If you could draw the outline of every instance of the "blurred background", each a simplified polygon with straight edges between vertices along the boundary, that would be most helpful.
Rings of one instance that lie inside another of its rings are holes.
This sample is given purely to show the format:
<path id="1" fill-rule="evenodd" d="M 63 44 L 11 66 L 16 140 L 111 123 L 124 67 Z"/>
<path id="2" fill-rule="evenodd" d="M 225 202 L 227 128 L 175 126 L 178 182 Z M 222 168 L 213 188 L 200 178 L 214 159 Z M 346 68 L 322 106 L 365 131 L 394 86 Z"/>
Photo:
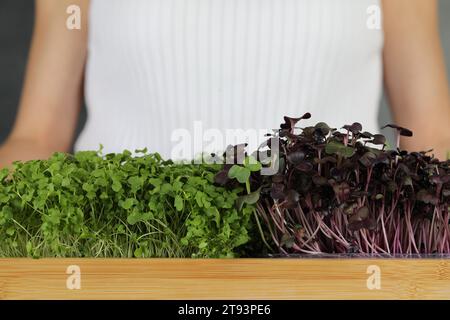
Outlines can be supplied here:
<path id="1" fill-rule="evenodd" d="M 19 100 L 31 36 L 33 23 L 34 0 L 0 0 L 0 143 L 2 143 L 10 131 L 13 125 Z M 447 59 L 447 66 L 448 72 L 450 75 L 450 0 L 440 0 L 440 23 L 442 39 Z M 385 99 L 380 103 L 379 120 L 380 126 L 390 122 L 390 113 Z M 78 133 L 84 125 L 86 114 L 83 108 L 78 128 Z"/>

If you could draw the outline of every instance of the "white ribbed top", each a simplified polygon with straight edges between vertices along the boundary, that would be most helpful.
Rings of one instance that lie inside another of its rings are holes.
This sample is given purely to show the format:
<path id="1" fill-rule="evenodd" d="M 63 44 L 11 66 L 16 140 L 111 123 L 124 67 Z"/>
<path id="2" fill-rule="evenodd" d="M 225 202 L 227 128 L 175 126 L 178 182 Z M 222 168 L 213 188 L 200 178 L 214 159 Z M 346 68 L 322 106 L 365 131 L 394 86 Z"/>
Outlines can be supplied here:
<path id="1" fill-rule="evenodd" d="M 91 0 L 88 58 L 85 87 L 88 110 L 88 121 L 76 144 L 76 150 L 95 150 L 103 143 L 106 152 L 117 152 L 145 147 L 161 153 L 166 158 L 190 157 L 203 149 L 195 135 L 203 131 L 205 151 L 218 150 L 231 141 L 220 140 L 220 134 L 225 135 L 227 129 L 265 129 L 278 127 L 284 115 L 298 116 L 309 110 L 313 116 L 309 123 L 324 121 L 336 127 L 359 120 L 367 130 L 377 131 L 377 114 L 382 82 L 382 56 L 383 34 L 381 30 L 372 30 L 367 27 L 368 6 L 380 4 L 378 0 Z M 191 154 L 178 156 L 181 135 L 191 148 Z M 212 138 L 217 139 L 213 144 L 207 141 Z"/>

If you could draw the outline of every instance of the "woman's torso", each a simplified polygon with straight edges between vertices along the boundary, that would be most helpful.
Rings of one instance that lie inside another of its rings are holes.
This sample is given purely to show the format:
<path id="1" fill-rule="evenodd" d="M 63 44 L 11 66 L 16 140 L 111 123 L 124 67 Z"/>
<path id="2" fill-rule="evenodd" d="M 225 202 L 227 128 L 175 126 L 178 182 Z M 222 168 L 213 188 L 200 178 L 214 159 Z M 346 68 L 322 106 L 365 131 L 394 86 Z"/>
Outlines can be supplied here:
<path id="1" fill-rule="evenodd" d="M 186 158 L 200 152 L 220 149 L 230 143 L 244 141 L 230 141 L 231 129 L 254 130 L 241 133 L 241 140 L 247 136 L 252 146 L 255 133 L 260 140 L 263 130 L 277 128 L 284 115 L 297 116 L 309 111 L 313 116 L 312 121 L 325 121 L 336 128 L 353 121 L 360 121 L 368 131 L 377 131 L 377 114 L 382 80 L 382 31 L 367 27 L 368 9 L 371 5 L 379 5 L 379 0 L 119 0 L 91 0 L 88 61 L 86 72 L 86 100 L 88 108 L 88 121 L 76 144 L 76 150 L 95 150 L 103 143 L 106 153 L 148 147 L 150 151 L 160 152 L 166 158 Z"/>

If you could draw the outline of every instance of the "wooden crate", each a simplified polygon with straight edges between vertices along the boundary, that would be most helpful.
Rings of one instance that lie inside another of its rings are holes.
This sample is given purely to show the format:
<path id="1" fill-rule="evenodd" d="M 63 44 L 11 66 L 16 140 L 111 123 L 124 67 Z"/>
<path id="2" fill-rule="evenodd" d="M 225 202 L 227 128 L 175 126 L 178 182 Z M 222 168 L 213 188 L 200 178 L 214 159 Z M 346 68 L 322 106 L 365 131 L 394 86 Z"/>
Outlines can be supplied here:
<path id="1" fill-rule="evenodd" d="M 224 260 L 216 259 L 206 260 L 184 259 L 45 259 L 38 260 L 25 259 L 0 259 L 0 299 L 450 299 L 450 260 L 444 259 L 239 259 Z M 81 289 L 70 288 L 78 283 L 67 280 L 80 279 Z M 75 274 L 66 274 L 70 269 L 75 270 Z M 76 272 L 78 266 L 80 270 L 79 278 Z"/>

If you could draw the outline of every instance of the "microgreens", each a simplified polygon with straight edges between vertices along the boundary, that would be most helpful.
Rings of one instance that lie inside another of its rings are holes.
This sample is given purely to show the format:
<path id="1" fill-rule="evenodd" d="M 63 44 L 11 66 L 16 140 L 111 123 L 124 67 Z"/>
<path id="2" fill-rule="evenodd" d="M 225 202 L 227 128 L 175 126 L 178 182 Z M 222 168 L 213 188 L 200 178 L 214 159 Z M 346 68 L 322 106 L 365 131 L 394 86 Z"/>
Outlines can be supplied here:
<path id="1" fill-rule="evenodd" d="M 16 162 L 12 173 L 5 169 L 0 171 L 0 256 L 7 257 L 31 256 L 36 257 L 229 257 L 238 255 L 241 246 L 249 240 L 249 231 L 252 225 L 251 219 L 254 206 L 248 202 L 236 205 L 241 187 L 231 190 L 214 185 L 213 180 L 221 165 L 182 165 L 163 160 L 158 154 L 147 154 L 147 150 L 136 150 L 140 155 L 135 157 L 128 151 L 118 154 L 101 155 L 97 152 L 80 152 L 73 155 L 58 153 L 45 161 Z"/>
<path id="2" fill-rule="evenodd" d="M 225 166 L 216 177 L 216 183 L 236 189 L 235 182 L 220 178 L 229 170 L 229 177 L 237 177 L 236 172 L 246 171 L 238 181 L 258 190 L 257 211 L 264 230 L 264 237 L 283 254 L 357 253 L 362 254 L 450 254 L 450 229 L 449 225 L 450 195 L 450 161 L 440 161 L 427 152 L 407 152 L 399 149 L 399 136 L 413 136 L 410 130 L 394 125 L 386 126 L 397 130 L 397 150 L 387 150 L 386 139 L 383 135 L 364 132 L 360 123 L 343 126 L 342 130 L 337 130 L 322 122 L 302 129 L 298 132 L 297 123 L 303 119 L 308 119 L 312 115 L 308 113 L 299 118 L 285 117 L 284 122 L 274 134 L 269 134 L 271 144 L 266 142 L 263 146 L 273 147 L 275 138 L 279 145 L 280 170 L 272 176 L 263 176 L 256 172 L 248 173 L 243 167 Z"/>

